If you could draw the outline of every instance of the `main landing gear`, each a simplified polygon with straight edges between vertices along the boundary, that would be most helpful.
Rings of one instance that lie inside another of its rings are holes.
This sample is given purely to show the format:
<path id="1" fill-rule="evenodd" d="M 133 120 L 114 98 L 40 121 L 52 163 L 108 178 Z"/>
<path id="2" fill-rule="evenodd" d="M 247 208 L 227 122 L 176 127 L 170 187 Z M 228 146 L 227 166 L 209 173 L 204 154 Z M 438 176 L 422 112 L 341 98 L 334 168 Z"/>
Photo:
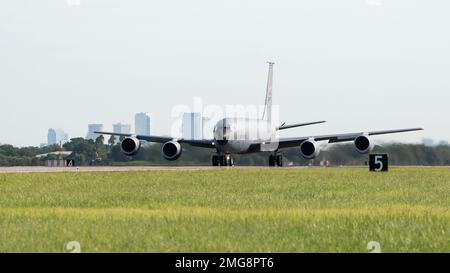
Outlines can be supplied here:
<path id="1" fill-rule="evenodd" d="M 228 154 L 224 155 L 213 155 L 212 160 L 212 165 L 215 166 L 234 166 L 234 159 L 231 154 Z"/>
<path id="2" fill-rule="evenodd" d="M 279 166 L 277 167 L 282 167 L 283 165 L 283 156 L 280 154 L 275 153 L 275 154 L 269 156 L 269 166 L 272 167 Z"/>

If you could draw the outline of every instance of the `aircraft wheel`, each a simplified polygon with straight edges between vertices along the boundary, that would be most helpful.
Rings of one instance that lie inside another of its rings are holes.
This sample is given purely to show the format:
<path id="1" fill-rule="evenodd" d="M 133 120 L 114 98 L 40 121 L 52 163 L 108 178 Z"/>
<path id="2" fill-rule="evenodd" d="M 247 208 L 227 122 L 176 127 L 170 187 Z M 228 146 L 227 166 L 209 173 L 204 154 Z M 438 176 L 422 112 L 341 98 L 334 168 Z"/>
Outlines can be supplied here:
<path id="1" fill-rule="evenodd" d="M 213 155 L 212 158 L 212 165 L 215 166 L 219 166 L 219 157 L 217 155 Z"/>
<path id="2" fill-rule="evenodd" d="M 228 166 L 232 166 L 230 167 L 234 166 L 234 159 L 230 154 L 229 159 L 228 164 L 229 162 Z"/>
<path id="3" fill-rule="evenodd" d="M 277 155 L 276 158 L 276 162 L 278 167 L 282 167 L 283 165 L 283 156 L 281 155 Z"/>
<path id="4" fill-rule="evenodd" d="M 234 160 L 231 155 L 227 154 L 229 155 L 224 155 L 223 158 L 223 166 L 233 166 L 234 164 Z"/>
<path id="5" fill-rule="evenodd" d="M 270 167 L 274 167 L 276 163 L 276 159 L 274 155 L 270 155 L 269 158 L 269 165 Z"/>
<path id="6" fill-rule="evenodd" d="M 225 156 L 221 155 L 220 157 L 219 155 L 219 166 L 226 166 L 226 160 Z"/>

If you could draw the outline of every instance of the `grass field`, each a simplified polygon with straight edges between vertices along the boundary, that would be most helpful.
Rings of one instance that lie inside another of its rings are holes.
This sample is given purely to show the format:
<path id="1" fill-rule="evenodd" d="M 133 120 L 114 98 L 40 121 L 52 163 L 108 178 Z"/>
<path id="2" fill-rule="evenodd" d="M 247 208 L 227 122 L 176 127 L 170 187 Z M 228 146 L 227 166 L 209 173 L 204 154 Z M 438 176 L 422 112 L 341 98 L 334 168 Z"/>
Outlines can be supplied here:
<path id="1" fill-rule="evenodd" d="M 66 252 L 65 244 L 70 241 L 80 241 L 82 252 L 367 252 L 368 241 L 380 242 L 382 252 L 450 252 L 450 168 L 396 168 L 387 173 L 370 173 L 365 169 L 256 169 L 190 170 L 108 173 L 4 174 L 0 174 L 0 252 Z"/>

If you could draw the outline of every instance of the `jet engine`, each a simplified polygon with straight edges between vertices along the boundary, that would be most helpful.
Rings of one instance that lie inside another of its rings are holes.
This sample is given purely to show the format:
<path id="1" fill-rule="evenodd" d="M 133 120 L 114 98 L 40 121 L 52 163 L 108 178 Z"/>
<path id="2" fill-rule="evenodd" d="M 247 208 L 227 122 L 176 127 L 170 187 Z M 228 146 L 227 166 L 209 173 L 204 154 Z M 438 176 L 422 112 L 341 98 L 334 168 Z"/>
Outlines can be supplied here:
<path id="1" fill-rule="evenodd" d="M 314 139 L 310 139 L 305 141 L 300 145 L 300 151 L 302 156 L 306 159 L 313 159 L 319 155 L 320 153 L 320 148 L 316 141 Z"/>
<path id="2" fill-rule="evenodd" d="M 171 141 L 164 143 L 162 147 L 162 154 L 165 159 L 171 161 L 177 160 L 181 155 L 182 151 L 182 148 L 179 142 L 174 141 Z"/>
<path id="3" fill-rule="evenodd" d="M 368 135 L 364 134 L 364 135 L 359 136 L 355 139 L 354 143 L 357 151 L 362 154 L 366 154 L 371 152 L 374 148 L 374 143 Z"/>
<path id="4" fill-rule="evenodd" d="M 128 156 L 132 156 L 137 154 L 141 146 L 141 145 L 140 141 L 136 138 L 132 137 L 128 137 L 124 139 L 121 144 L 121 149 L 124 154 Z"/>

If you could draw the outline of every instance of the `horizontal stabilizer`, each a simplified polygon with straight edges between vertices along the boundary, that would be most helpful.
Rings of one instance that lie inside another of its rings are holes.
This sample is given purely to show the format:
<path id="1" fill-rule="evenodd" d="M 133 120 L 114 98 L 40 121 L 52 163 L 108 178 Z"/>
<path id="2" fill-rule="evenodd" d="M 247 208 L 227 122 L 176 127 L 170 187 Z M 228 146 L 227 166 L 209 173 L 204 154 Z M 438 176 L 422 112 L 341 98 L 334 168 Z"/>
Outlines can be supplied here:
<path id="1" fill-rule="evenodd" d="M 284 124 L 277 128 L 277 130 L 283 130 L 293 128 L 307 126 L 317 124 L 324 123 L 327 121 L 315 121 L 317 122 L 301 123 L 299 124 L 285 125 Z"/>

